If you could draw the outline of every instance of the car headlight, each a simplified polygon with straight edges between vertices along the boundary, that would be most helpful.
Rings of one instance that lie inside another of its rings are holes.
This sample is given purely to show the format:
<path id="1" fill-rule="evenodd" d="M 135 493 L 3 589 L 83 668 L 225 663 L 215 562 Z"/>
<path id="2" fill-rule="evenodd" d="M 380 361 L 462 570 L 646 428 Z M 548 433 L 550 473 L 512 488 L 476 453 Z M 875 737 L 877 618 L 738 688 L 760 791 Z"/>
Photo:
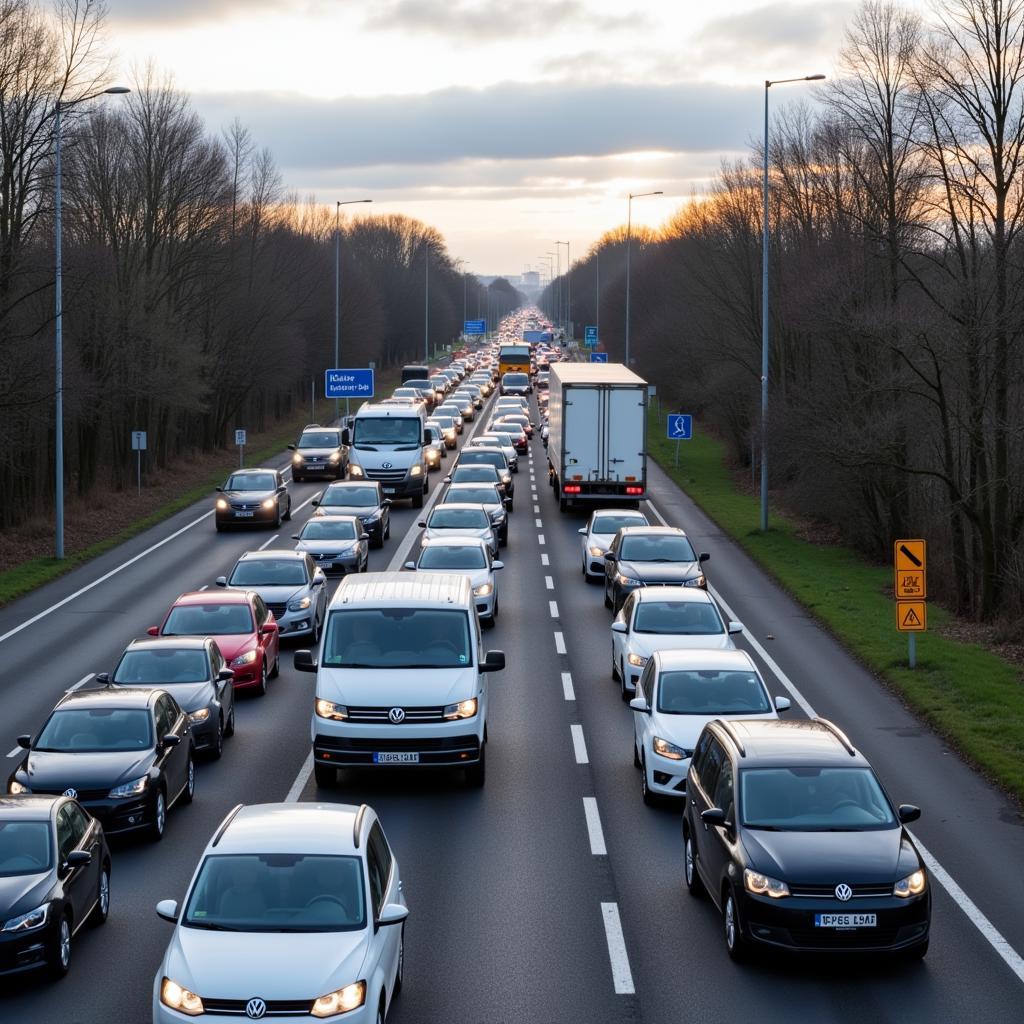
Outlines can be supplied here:
<path id="1" fill-rule="evenodd" d="M 744 884 L 747 891 L 757 895 L 767 895 L 772 898 L 778 899 L 789 895 L 789 890 L 787 884 L 779 880 L 748 869 L 744 869 Z"/>
<path id="2" fill-rule="evenodd" d="M 706 584 L 706 577 L 702 574 L 689 580 L 685 581 L 683 585 L 689 587 L 698 587 L 703 588 Z"/>
<path id="3" fill-rule="evenodd" d="M 251 664 L 255 662 L 257 657 L 257 652 L 253 650 L 240 655 L 232 660 L 230 667 L 239 667 Z"/>
<path id="4" fill-rule="evenodd" d="M 28 932 L 39 928 L 46 924 L 48 918 L 49 904 L 45 904 L 28 912 L 6 921 L 0 929 L 3 932 Z"/>
<path id="5" fill-rule="evenodd" d="M 109 799 L 126 799 L 138 796 L 145 792 L 149 780 L 148 776 L 143 776 L 118 786 L 111 789 L 108 795 Z"/>
<path id="6" fill-rule="evenodd" d="M 189 721 L 194 724 L 204 722 L 209 719 L 210 713 L 209 708 L 202 708 L 188 714 Z"/>
<path id="7" fill-rule="evenodd" d="M 903 898 L 920 895 L 925 891 L 927 883 L 925 871 L 921 868 L 895 883 L 893 890 L 893 896 Z"/>
<path id="8" fill-rule="evenodd" d="M 366 993 L 366 984 L 362 980 L 322 996 L 316 1000 L 310 1012 L 313 1017 L 324 1018 L 349 1012 L 364 1005 Z"/>
<path id="9" fill-rule="evenodd" d="M 595 545 L 591 545 L 588 549 L 591 556 L 596 558 L 601 556 L 605 553 L 603 548 L 599 546 Z"/>
<path id="10" fill-rule="evenodd" d="M 475 716 L 477 712 L 478 703 L 476 698 L 471 698 L 460 702 L 449 705 L 444 708 L 443 716 L 445 720 L 451 721 L 470 718 Z"/>
<path id="11" fill-rule="evenodd" d="M 176 1011 L 189 1016 L 197 1016 L 204 1014 L 204 1006 L 201 998 L 196 994 L 184 988 L 165 976 L 161 982 L 160 999 L 162 1004 Z"/>
<path id="12" fill-rule="evenodd" d="M 649 659 L 648 658 L 631 652 L 627 657 L 627 661 L 631 666 L 640 667 L 644 666 Z"/>
<path id="13" fill-rule="evenodd" d="M 303 461 L 303 457 L 300 453 L 296 452 L 292 457 L 292 461 L 294 465 L 300 465 Z"/>
<path id="14" fill-rule="evenodd" d="M 674 760 L 684 760 L 692 755 L 692 751 L 678 746 L 665 739 L 655 736 L 652 744 L 654 752 L 663 757 Z"/>
<path id="15" fill-rule="evenodd" d="M 219 510 L 225 510 L 229 508 L 229 504 L 226 500 L 222 498 L 218 498 L 216 502 L 216 508 Z"/>
<path id="16" fill-rule="evenodd" d="M 350 478 L 360 478 L 364 476 L 363 468 L 360 465 L 349 462 L 348 473 Z"/>
<path id="17" fill-rule="evenodd" d="M 410 469 L 410 476 L 417 476 L 422 474 L 423 468 L 421 464 L 414 464 Z"/>
<path id="18" fill-rule="evenodd" d="M 341 452 L 333 452 L 329 457 L 329 462 L 336 464 L 341 460 Z"/>
<path id="19" fill-rule="evenodd" d="M 31 789 L 16 780 L 12 779 L 9 784 L 9 794 L 31 794 Z"/>
<path id="20" fill-rule="evenodd" d="M 636 578 L 630 577 L 620 572 L 616 574 L 616 579 L 619 584 L 625 586 L 635 585 L 639 582 Z"/>
<path id="21" fill-rule="evenodd" d="M 324 699 L 317 699 L 315 703 L 315 711 L 317 716 L 330 720 L 341 721 L 347 720 L 348 716 L 347 707 Z"/>
<path id="22" fill-rule="evenodd" d="M 300 611 L 310 607 L 312 600 L 308 595 L 301 598 L 288 602 L 288 609 L 291 611 Z"/>
<path id="23" fill-rule="evenodd" d="M 473 588 L 473 595 L 477 597 L 482 597 L 490 595 L 493 590 L 493 585 L 488 582 Z"/>
<path id="24" fill-rule="evenodd" d="M 276 499 L 270 498 L 263 500 L 261 504 L 264 509 L 269 509 L 273 508 L 276 504 Z"/>

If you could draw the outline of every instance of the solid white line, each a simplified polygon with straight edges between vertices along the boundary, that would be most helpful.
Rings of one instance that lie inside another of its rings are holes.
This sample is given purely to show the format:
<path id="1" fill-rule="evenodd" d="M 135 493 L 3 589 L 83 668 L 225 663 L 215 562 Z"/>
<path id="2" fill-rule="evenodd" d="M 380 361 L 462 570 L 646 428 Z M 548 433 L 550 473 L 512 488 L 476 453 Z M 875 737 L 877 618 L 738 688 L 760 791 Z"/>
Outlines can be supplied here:
<path id="1" fill-rule="evenodd" d="M 563 672 L 561 675 L 564 698 L 567 701 L 575 701 L 575 696 L 571 674 L 567 672 Z"/>
<path id="2" fill-rule="evenodd" d="M 541 553 L 541 561 L 543 566 L 549 566 L 549 556 L 545 553 Z"/>
<path id="3" fill-rule="evenodd" d="M 911 833 L 930 873 L 946 890 L 954 901 L 1020 981 L 1024 982 L 1024 960 L 941 864 L 923 845 L 915 834 Z M 745 628 L 743 635 L 809 718 L 817 717 L 817 713 L 781 668 L 758 641 Z M 721 605 L 731 619 L 737 619 L 736 615 L 715 588 L 709 586 L 709 591 Z M 648 505 L 663 525 L 669 525 L 655 506 L 648 500 Z"/>
<path id="4" fill-rule="evenodd" d="M 280 535 L 278 534 L 274 534 L 263 544 L 259 546 L 258 550 L 263 550 L 270 546 Z"/>
<path id="5" fill-rule="evenodd" d="M 314 764 L 312 751 L 310 751 L 290 789 L 284 799 L 284 802 L 297 802 L 303 791 L 313 771 Z"/>
<path id="6" fill-rule="evenodd" d="M 635 993 L 618 907 L 616 903 L 601 903 L 601 909 L 604 923 L 615 994 L 630 995 Z"/>
<path id="7" fill-rule="evenodd" d="M 207 590 L 209 585 L 205 584 L 198 588 L 199 592 L 201 592 Z"/>
<path id="8" fill-rule="evenodd" d="M 558 604 L 554 601 L 549 601 L 549 611 L 552 618 L 559 618 Z"/>
<path id="9" fill-rule="evenodd" d="M 577 764 L 588 764 L 589 760 L 582 725 L 577 724 L 573 724 L 570 726 L 574 752 L 575 760 Z"/>
<path id="10" fill-rule="evenodd" d="M 567 653 L 563 633 L 555 631 L 554 635 L 555 639 L 556 653 L 563 655 Z"/>
<path id="11" fill-rule="evenodd" d="M 607 855 L 607 850 L 604 837 L 596 797 L 583 797 L 584 810 L 592 855 Z"/>
<path id="12" fill-rule="evenodd" d="M 9 759 L 16 757 L 23 752 L 24 747 L 16 746 L 13 750 L 6 755 Z"/>
<path id="13" fill-rule="evenodd" d="M 538 534 L 538 541 L 539 545 L 544 546 L 545 544 L 545 538 L 544 534 Z"/>
<path id="14" fill-rule="evenodd" d="M 554 590 L 554 582 L 552 577 L 546 574 L 545 579 L 545 583 L 546 589 L 550 590 Z"/>
<path id="15" fill-rule="evenodd" d="M 91 672 L 84 676 L 70 687 L 66 692 L 73 692 L 81 688 L 95 676 L 95 673 Z"/>

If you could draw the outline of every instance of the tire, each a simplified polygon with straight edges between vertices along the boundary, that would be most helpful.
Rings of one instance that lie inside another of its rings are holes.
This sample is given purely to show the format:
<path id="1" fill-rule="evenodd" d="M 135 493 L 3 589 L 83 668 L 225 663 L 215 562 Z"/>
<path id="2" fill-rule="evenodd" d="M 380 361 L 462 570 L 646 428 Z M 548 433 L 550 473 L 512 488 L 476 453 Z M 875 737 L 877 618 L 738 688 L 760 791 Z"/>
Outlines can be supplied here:
<path id="1" fill-rule="evenodd" d="M 66 911 L 62 916 L 53 937 L 48 944 L 47 957 L 47 970 L 50 977 L 54 980 L 58 980 L 66 976 L 70 968 L 72 948 L 72 928 L 69 915 Z"/>
<path id="2" fill-rule="evenodd" d="M 393 997 L 401 992 L 404 982 L 404 926 L 403 924 L 400 936 L 399 957 L 393 989 Z"/>
<path id="3" fill-rule="evenodd" d="M 227 738 L 233 736 L 235 732 L 235 709 L 234 700 L 232 700 L 232 707 L 225 727 L 224 734 Z"/>
<path id="4" fill-rule="evenodd" d="M 559 512 L 565 513 L 568 509 L 568 503 L 567 499 L 563 498 L 559 498 Z"/>
<path id="5" fill-rule="evenodd" d="M 659 802 L 658 796 L 649 789 L 647 779 L 647 772 L 645 758 L 641 758 L 641 793 L 643 802 L 645 806 L 652 807 L 657 806 Z"/>
<path id="6" fill-rule="evenodd" d="M 624 665 L 620 665 L 620 673 L 619 677 L 620 683 L 620 695 L 623 702 L 628 704 L 631 699 L 632 699 L 631 694 L 626 685 L 626 678 Z"/>
<path id="7" fill-rule="evenodd" d="M 385 540 L 389 539 L 391 535 L 390 524 L 390 519 L 388 519 L 384 532 L 383 537 L 384 541 Z"/>
<path id="8" fill-rule="evenodd" d="M 220 760 L 223 754 L 223 747 L 225 731 L 224 721 L 221 718 L 218 723 L 218 729 L 215 744 L 207 753 L 209 759 L 213 761 Z"/>
<path id="9" fill-rule="evenodd" d="M 286 512 L 282 519 L 285 521 L 290 521 L 292 517 L 292 505 L 290 495 Z"/>
<path id="10" fill-rule="evenodd" d="M 684 876 L 688 892 L 693 897 L 699 899 L 706 895 L 706 890 L 697 870 L 697 854 L 692 840 L 687 829 L 684 828 Z"/>
<path id="11" fill-rule="evenodd" d="M 97 927 L 105 923 L 109 915 L 110 899 L 110 863 L 104 863 L 101 868 L 97 891 L 97 901 L 89 919 L 90 925 Z"/>
<path id="12" fill-rule="evenodd" d="M 320 635 L 320 623 L 315 610 L 314 613 L 313 622 L 310 637 L 310 643 L 313 647 L 318 643 Z"/>
<path id="13" fill-rule="evenodd" d="M 261 672 L 260 681 L 255 692 L 258 697 L 265 697 L 267 693 L 267 673 L 266 662 L 264 661 L 261 667 Z"/>
<path id="14" fill-rule="evenodd" d="M 480 758 L 476 764 L 468 766 L 465 770 L 465 777 L 467 785 L 471 788 L 484 788 L 486 777 L 486 743 L 481 747 Z"/>
<path id="15" fill-rule="evenodd" d="M 495 597 L 491 619 L 492 625 L 493 625 L 499 614 L 499 603 L 497 595 Z"/>
<path id="16" fill-rule="evenodd" d="M 147 829 L 147 834 L 150 841 L 155 843 L 162 840 L 165 832 L 166 824 L 166 797 L 162 788 L 159 788 L 154 799 L 153 818 Z"/>
<path id="17" fill-rule="evenodd" d="M 275 660 L 274 665 L 270 672 L 269 677 L 272 678 L 278 678 L 280 671 L 280 652 L 279 650 Z"/>
<path id="18" fill-rule="evenodd" d="M 610 597 L 608 591 L 607 582 L 606 580 L 604 590 L 604 601 L 605 607 L 610 609 L 613 607 L 613 603 Z"/>
<path id="19" fill-rule="evenodd" d="M 317 786 L 321 788 L 333 788 L 337 782 L 337 769 L 331 766 L 325 765 L 318 761 L 314 761 L 314 777 Z"/>
<path id="20" fill-rule="evenodd" d="M 621 681 L 621 676 L 620 671 L 614 659 L 614 648 L 613 651 L 613 657 L 611 671 L 612 681 Z"/>
<path id="21" fill-rule="evenodd" d="M 195 792 L 195 760 L 194 755 L 190 751 L 187 772 L 187 780 L 186 785 L 180 796 L 181 804 L 192 804 Z"/>
<path id="22" fill-rule="evenodd" d="M 633 763 L 635 768 L 642 768 L 642 763 L 638 753 L 634 736 L 632 744 L 633 754 Z"/>
<path id="23" fill-rule="evenodd" d="M 412 507 L 418 509 L 424 507 L 424 496 L 423 492 L 418 492 L 412 496 Z"/>
<path id="24" fill-rule="evenodd" d="M 271 524 L 271 528 L 274 530 L 278 530 L 280 528 L 282 520 L 282 515 L 279 506 L 275 513 L 275 517 Z"/>
<path id="25" fill-rule="evenodd" d="M 383 548 L 384 545 L 383 532 L 380 536 L 371 538 L 368 546 L 376 550 Z"/>
<path id="26" fill-rule="evenodd" d="M 743 937 L 734 895 L 731 888 L 726 891 L 723 903 L 723 930 L 727 951 L 731 959 L 736 962 L 743 962 L 749 957 L 746 943 Z"/>
<path id="27" fill-rule="evenodd" d="M 219 522 L 215 524 L 216 531 L 219 533 L 224 532 L 225 526 Z"/>

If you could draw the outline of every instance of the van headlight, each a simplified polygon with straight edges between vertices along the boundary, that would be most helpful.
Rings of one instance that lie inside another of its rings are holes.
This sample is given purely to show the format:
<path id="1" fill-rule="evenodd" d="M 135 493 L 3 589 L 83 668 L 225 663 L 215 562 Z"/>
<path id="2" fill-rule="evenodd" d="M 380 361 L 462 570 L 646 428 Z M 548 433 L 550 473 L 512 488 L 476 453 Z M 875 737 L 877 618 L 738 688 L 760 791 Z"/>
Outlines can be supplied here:
<path id="1" fill-rule="evenodd" d="M 365 476 L 363 468 L 359 465 L 350 462 L 348 468 L 348 473 L 350 478 L 361 478 Z"/>
<path id="2" fill-rule="evenodd" d="M 925 890 L 927 884 L 924 870 L 919 868 L 918 870 L 895 883 L 893 891 L 894 896 L 902 898 L 907 898 L 922 894 Z"/>
<path id="3" fill-rule="evenodd" d="M 422 464 L 414 464 L 410 469 L 410 476 L 417 476 L 422 475 L 423 469 Z"/>
<path id="4" fill-rule="evenodd" d="M 476 698 L 471 698 L 452 705 L 445 706 L 443 716 L 446 721 L 452 721 L 471 718 L 477 714 L 478 703 Z"/>
<path id="5" fill-rule="evenodd" d="M 364 1005 L 366 993 L 366 984 L 363 980 L 317 998 L 309 1012 L 312 1017 L 324 1018 L 347 1013 Z"/>
<path id="6" fill-rule="evenodd" d="M 315 703 L 315 711 L 317 716 L 327 719 L 337 721 L 342 721 L 347 720 L 348 716 L 347 707 L 327 700 L 318 698 Z"/>
<path id="7" fill-rule="evenodd" d="M 332 453 L 329 457 L 329 462 L 336 464 L 341 461 L 341 453 L 336 451 Z"/>
<path id="8" fill-rule="evenodd" d="M 299 465 L 303 463 L 304 457 L 298 452 L 293 454 L 292 459 L 293 465 Z"/>
<path id="9" fill-rule="evenodd" d="M 165 976 L 162 981 L 160 993 L 160 1000 L 162 1004 L 185 1015 L 192 1016 L 198 1016 L 204 1014 L 204 1006 L 201 998 L 196 994 L 184 988 Z"/>

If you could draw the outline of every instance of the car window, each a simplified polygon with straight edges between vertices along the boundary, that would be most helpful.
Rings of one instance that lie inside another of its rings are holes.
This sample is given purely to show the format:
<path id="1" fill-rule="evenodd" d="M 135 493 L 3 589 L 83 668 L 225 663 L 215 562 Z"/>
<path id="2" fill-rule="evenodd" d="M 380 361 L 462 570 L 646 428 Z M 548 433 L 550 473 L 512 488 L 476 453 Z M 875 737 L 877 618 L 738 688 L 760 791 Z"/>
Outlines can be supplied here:
<path id="1" fill-rule="evenodd" d="M 725 633 L 725 626 L 716 608 L 708 601 L 663 601 L 649 600 L 640 604 L 633 629 L 641 633 L 679 635 L 713 635 Z"/>
<path id="2" fill-rule="evenodd" d="M 244 559 L 239 561 L 234 568 L 228 580 L 229 585 L 233 587 L 278 586 L 299 586 L 309 581 L 304 559 L 298 558 L 269 558 Z"/>
<path id="3" fill-rule="evenodd" d="M 65 863 L 69 855 L 76 847 L 75 836 L 75 829 L 66 803 L 57 810 L 56 820 L 58 859 L 61 864 Z"/>
<path id="4" fill-rule="evenodd" d="M 205 651 L 201 649 L 177 649 L 154 648 L 150 649 L 128 649 L 115 669 L 113 678 L 116 683 L 128 685 L 157 685 L 200 682 L 208 678 L 208 667 Z"/>
<path id="5" fill-rule="evenodd" d="M 483 546 L 449 545 L 432 545 L 423 548 L 418 565 L 419 569 L 470 570 L 485 568 L 487 564 Z"/>
<path id="6" fill-rule="evenodd" d="M 378 492 L 376 486 L 370 485 L 358 485 L 356 486 L 328 487 L 320 501 L 321 506 L 326 505 L 360 507 L 372 507 L 379 504 Z"/>
<path id="7" fill-rule="evenodd" d="M 723 715 L 728 717 L 747 714 L 764 714 L 771 711 L 771 705 L 762 681 L 756 672 L 748 670 L 693 670 L 663 670 L 659 683 L 658 710 L 670 714 L 693 714 L 707 717 Z"/>
<path id="8" fill-rule="evenodd" d="M 224 491 L 269 491 L 275 489 L 277 482 L 275 474 L 269 473 L 236 473 L 231 475 L 224 487 Z"/>
<path id="9" fill-rule="evenodd" d="M 215 643 L 211 643 L 209 648 L 210 652 L 210 660 L 214 678 L 225 666 L 225 661 L 219 649 Z"/>
<path id="10" fill-rule="evenodd" d="M 377 668 L 410 669 L 468 667 L 473 660 L 465 610 L 442 608 L 345 608 L 331 611 L 322 651 L 322 666 L 336 668 Z M 387 686 L 387 679 L 380 679 L 380 685 Z"/>
<path id="11" fill-rule="evenodd" d="M 712 741 L 712 734 L 705 729 L 699 737 L 691 761 L 691 767 L 695 775 L 699 780 L 702 768 Z"/>
<path id="12" fill-rule="evenodd" d="M 162 630 L 162 635 L 201 636 L 234 635 L 254 632 L 252 612 L 247 603 L 219 603 L 179 605 L 172 608 Z"/>
<path id="13" fill-rule="evenodd" d="M 721 766 L 726 757 L 724 750 L 718 740 L 712 737 L 710 744 L 700 770 L 699 781 L 703 789 L 710 799 L 712 798 Z"/>
<path id="14" fill-rule="evenodd" d="M 136 708 L 81 707 L 54 710 L 34 743 L 34 749 L 39 751 L 72 753 L 91 752 L 125 752 L 149 749 L 153 747 L 152 716 L 148 709 Z"/>
<path id="15" fill-rule="evenodd" d="M 654 665 L 653 661 L 649 661 L 642 672 L 637 684 L 637 696 L 642 697 L 650 702 L 652 695 L 652 686 L 654 671 Z"/>
<path id="16" fill-rule="evenodd" d="M 649 536 L 639 535 L 628 535 L 623 538 L 620 548 L 621 559 L 628 561 L 651 562 L 696 562 L 696 557 L 688 539 L 682 536 L 667 534 Z"/>
<path id="17" fill-rule="evenodd" d="M 306 431 L 301 435 L 297 447 L 300 448 L 337 448 L 340 444 L 340 436 L 338 431 L 326 430 L 328 431 Z"/>
<path id="18" fill-rule="evenodd" d="M 490 526 L 490 521 L 484 509 L 446 509 L 440 506 L 433 510 L 428 523 L 430 528 L 451 529 L 481 529 Z"/>
<path id="19" fill-rule="evenodd" d="M 155 723 L 157 744 L 161 743 L 166 735 L 172 730 L 174 724 L 167 702 L 166 697 L 160 697 L 156 703 L 154 711 L 155 715 Z"/>
<path id="20" fill-rule="evenodd" d="M 268 620 L 270 615 L 269 609 L 261 597 L 256 593 L 252 599 L 256 630 L 259 631 Z"/>
<path id="21" fill-rule="evenodd" d="M 79 805 L 73 801 L 63 805 L 62 809 L 67 813 L 75 848 L 81 845 L 84 840 L 89 827 L 89 819 Z"/>
<path id="22" fill-rule="evenodd" d="M 615 535 L 620 528 L 631 526 L 643 525 L 647 522 L 644 517 L 635 515 L 630 516 L 618 514 L 603 514 L 594 516 L 590 532 L 601 535 Z"/>
<path id="23" fill-rule="evenodd" d="M 52 863 L 50 826 L 48 821 L 29 821 L 5 820 L 0 822 L 0 878 L 41 873 L 49 869 Z"/>
<path id="24" fill-rule="evenodd" d="M 623 620 L 627 627 L 629 628 L 636 604 L 636 593 L 631 593 L 623 604 L 622 613 Z"/>
<path id="25" fill-rule="evenodd" d="M 367 862 L 370 879 L 371 893 L 374 904 L 375 913 L 379 915 L 383 909 L 386 900 L 391 869 L 392 856 L 380 825 L 375 821 L 369 835 L 367 849 Z"/>
<path id="26" fill-rule="evenodd" d="M 500 504 L 501 500 L 495 485 L 481 485 L 479 486 L 472 486 L 453 488 L 446 492 L 444 503 L 457 503 L 461 502 L 487 504 Z"/>
<path id="27" fill-rule="evenodd" d="M 301 533 L 301 540 L 356 540 L 356 524 L 349 519 L 344 521 L 315 518 L 308 520 Z"/>
<path id="28" fill-rule="evenodd" d="M 731 760 L 724 758 L 715 786 L 715 790 L 712 800 L 712 805 L 723 810 L 727 820 L 734 821 L 733 772 Z"/>

